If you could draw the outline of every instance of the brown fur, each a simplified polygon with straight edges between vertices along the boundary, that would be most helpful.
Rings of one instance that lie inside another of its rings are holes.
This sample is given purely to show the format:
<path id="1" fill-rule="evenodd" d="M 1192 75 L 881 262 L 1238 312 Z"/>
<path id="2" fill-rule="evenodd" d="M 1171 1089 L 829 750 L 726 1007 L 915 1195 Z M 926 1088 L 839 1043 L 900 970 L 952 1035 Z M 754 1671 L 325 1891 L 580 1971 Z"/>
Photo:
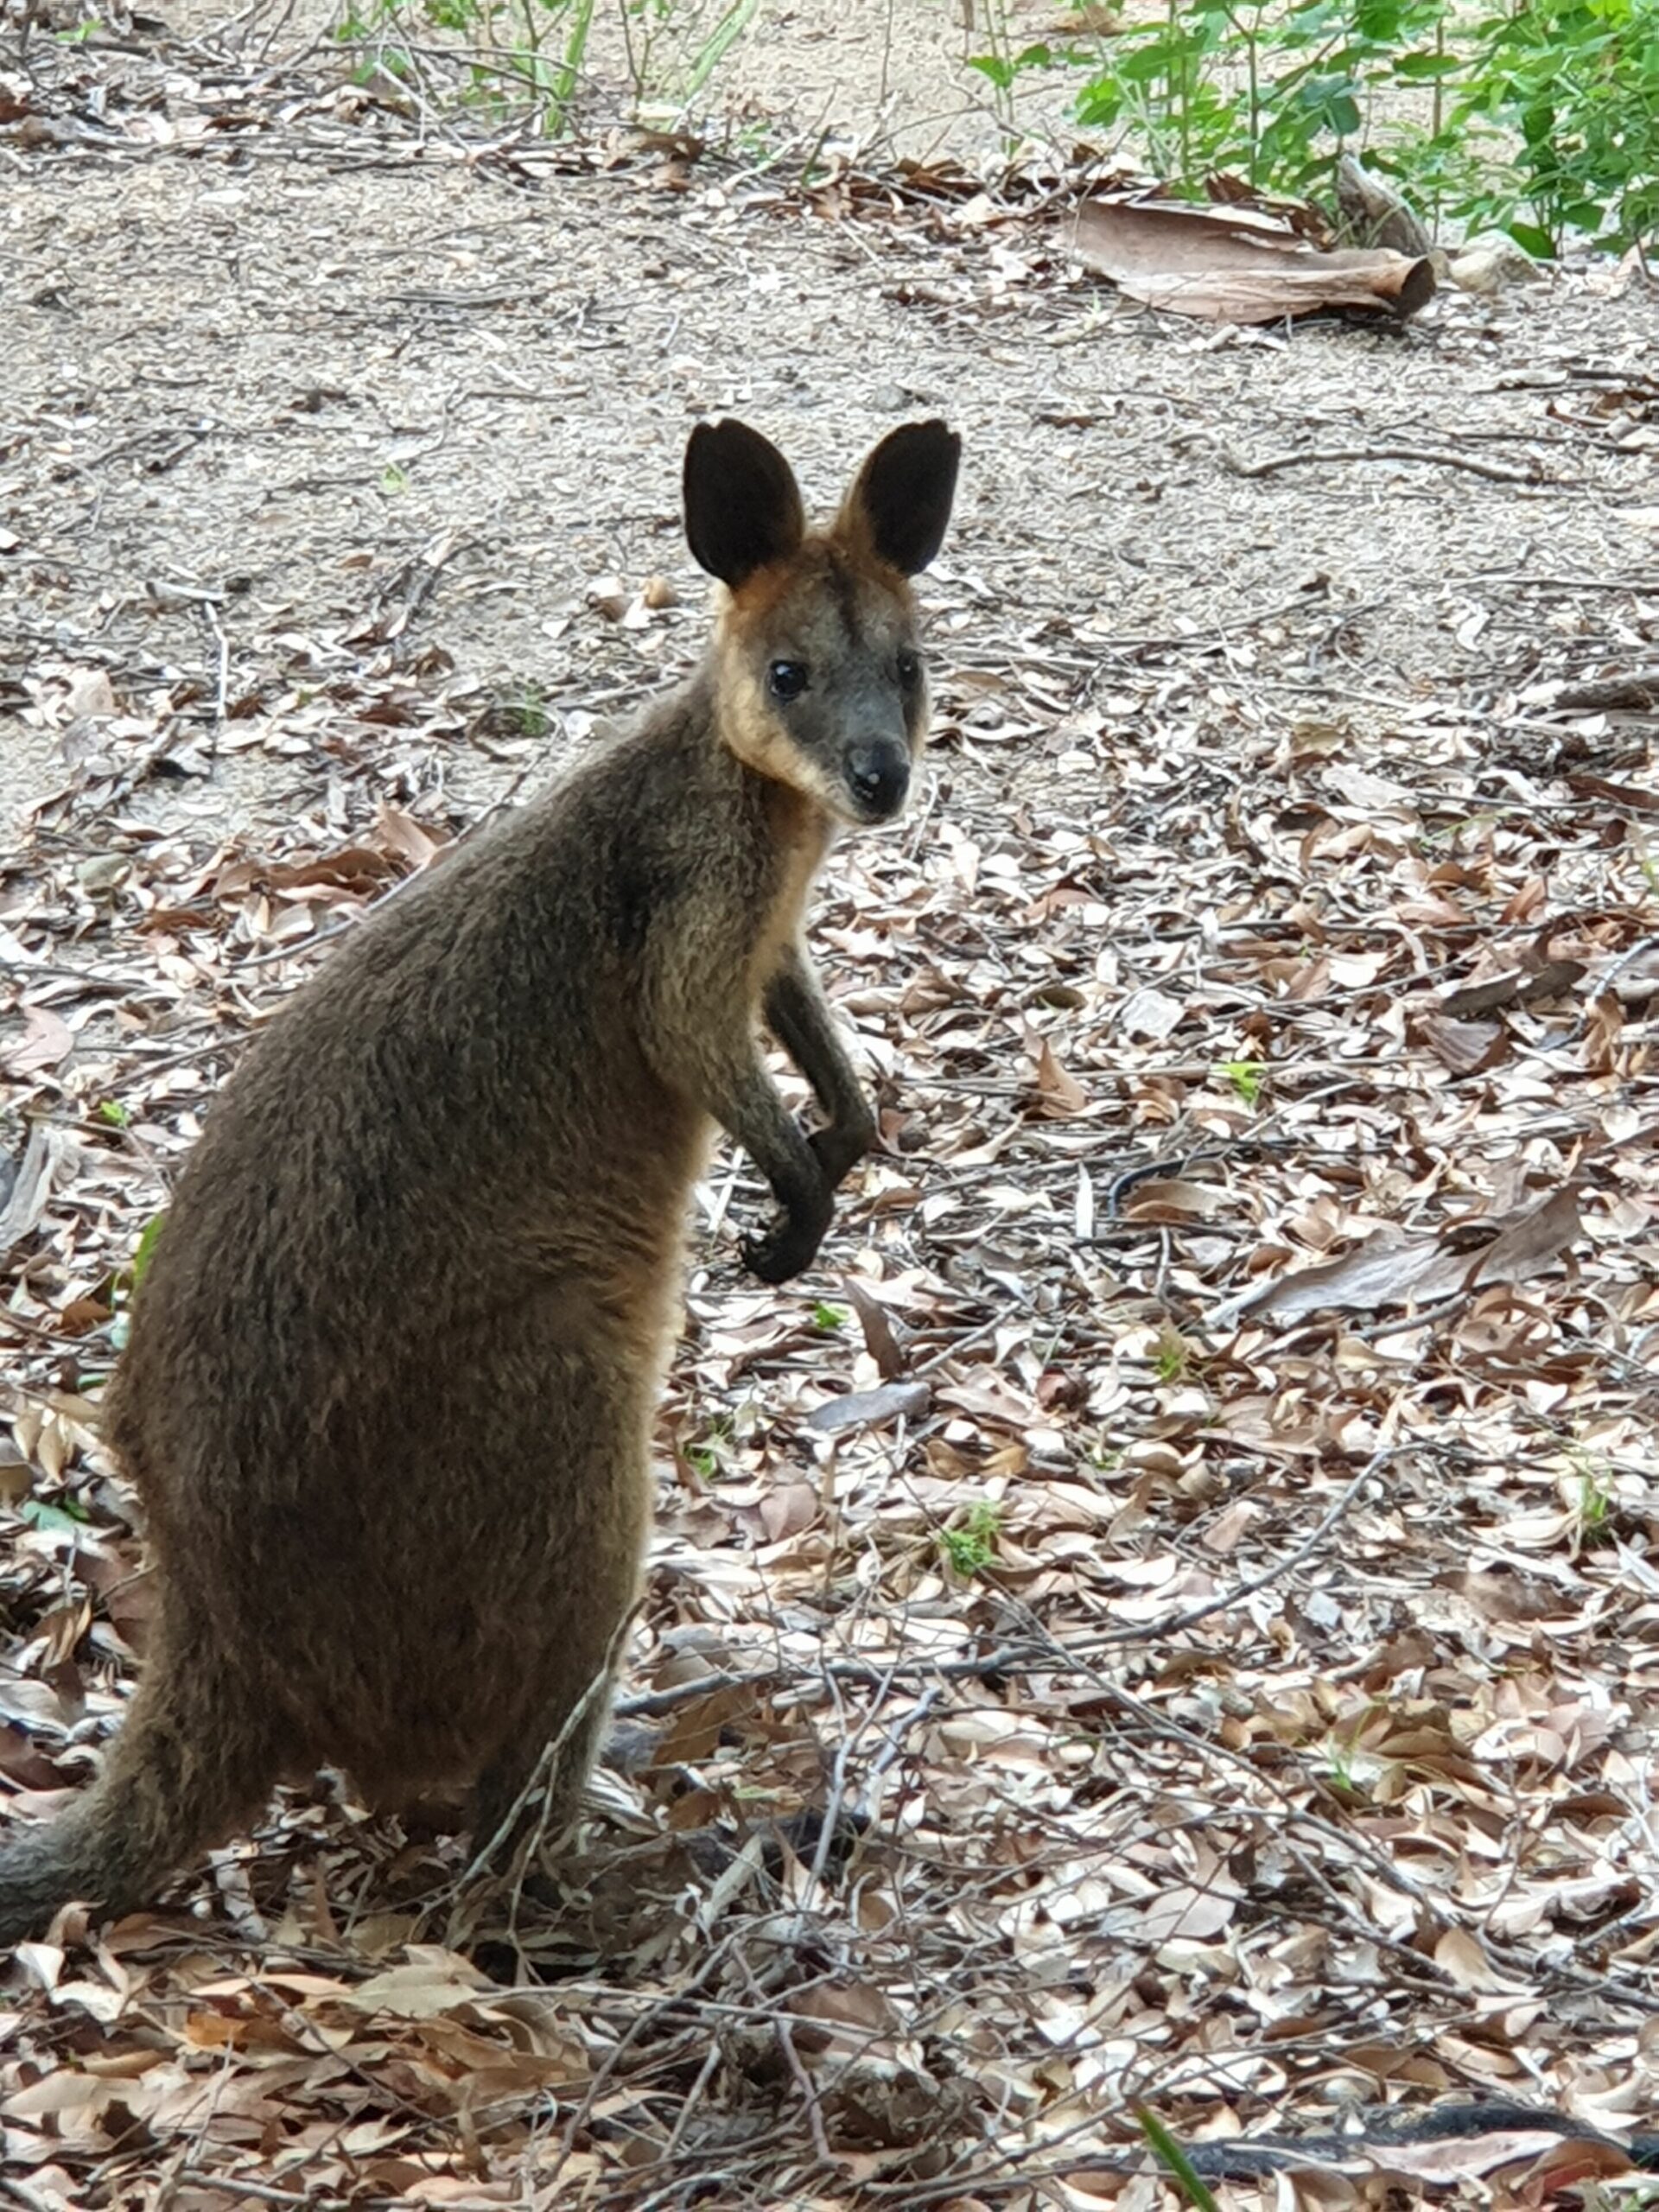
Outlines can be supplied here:
<path id="1" fill-rule="evenodd" d="M 560 1731 L 540 1826 L 556 1831 L 573 1808 L 601 1728 L 618 1637 L 634 1599 L 651 1510 L 650 1433 L 676 1316 L 686 1201 L 716 1122 L 743 1143 L 772 1185 L 782 1214 L 746 1255 L 769 1281 L 808 1265 L 829 1218 L 834 1185 L 870 1141 L 874 1126 L 799 940 L 806 896 L 839 819 L 874 818 L 855 795 L 858 747 L 891 723 L 913 753 L 924 737 L 925 688 L 892 671 L 914 619 L 903 569 L 931 557 L 950 505 L 957 447 L 940 425 L 914 426 L 883 443 L 929 491 L 804 539 L 792 477 L 766 442 L 731 423 L 696 432 L 687 457 L 687 521 L 698 556 L 734 587 L 712 652 L 687 683 L 532 804 L 465 845 L 366 922 L 251 1046 L 212 1113 L 165 1220 L 107 1408 L 108 1437 L 143 1497 L 162 1592 L 158 1627 L 140 1685 L 98 1780 L 54 1826 L 12 1831 L 0 1852 L 0 1941 L 36 1931 L 73 1897 L 118 1910 L 143 1902 L 183 1863 L 257 1814 L 277 1778 L 341 1764 L 375 1802 L 397 1806 L 429 1787 L 474 1783 L 481 1840 L 505 1823 Z M 829 1125 L 804 1136 L 766 1073 L 755 1033 L 763 1015 L 810 1079 Z M 808 699 L 786 709 L 766 689 L 779 656 L 811 664 Z"/>

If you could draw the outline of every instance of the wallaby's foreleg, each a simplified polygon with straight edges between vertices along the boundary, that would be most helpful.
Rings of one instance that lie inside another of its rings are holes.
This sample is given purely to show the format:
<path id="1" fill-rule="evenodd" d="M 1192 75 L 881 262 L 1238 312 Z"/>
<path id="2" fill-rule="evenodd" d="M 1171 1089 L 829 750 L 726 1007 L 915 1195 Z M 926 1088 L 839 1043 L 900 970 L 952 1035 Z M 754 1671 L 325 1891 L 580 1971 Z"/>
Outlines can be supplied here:
<path id="1" fill-rule="evenodd" d="M 834 1214 L 833 1183 L 819 1155 L 791 1113 L 749 1040 L 750 1064 L 728 1074 L 718 1089 L 711 1086 L 705 1103 L 760 1168 L 781 1207 L 780 1217 L 761 1236 L 744 1238 L 741 1248 L 746 1265 L 763 1281 L 779 1284 L 803 1272 L 813 1260 Z"/>
<path id="2" fill-rule="evenodd" d="M 693 1099 L 741 1145 L 766 1179 L 782 1212 L 765 1235 L 743 1241 L 744 1262 L 763 1281 L 778 1284 L 810 1266 L 833 1215 L 833 1185 L 823 1163 L 788 1109 L 765 1066 L 747 1005 L 734 999 L 729 968 L 742 957 L 741 949 L 716 939 L 690 948 L 665 927 L 645 966 L 641 1045 L 667 1085 Z"/>
<path id="3" fill-rule="evenodd" d="M 767 1025 L 804 1074 L 830 1122 L 808 1139 L 833 1190 L 874 1143 L 877 1131 L 874 1116 L 842 1041 L 815 969 L 803 947 L 791 945 L 766 992 L 764 1012 Z"/>

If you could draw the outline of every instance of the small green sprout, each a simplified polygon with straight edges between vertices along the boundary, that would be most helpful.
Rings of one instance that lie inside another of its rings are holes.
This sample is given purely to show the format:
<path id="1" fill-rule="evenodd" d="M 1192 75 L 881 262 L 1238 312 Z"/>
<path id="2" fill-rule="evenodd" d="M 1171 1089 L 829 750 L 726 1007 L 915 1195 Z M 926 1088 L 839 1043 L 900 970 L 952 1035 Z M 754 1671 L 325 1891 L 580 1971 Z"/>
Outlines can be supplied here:
<path id="1" fill-rule="evenodd" d="M 165 1215 L 157 1215 L 147 1224 L 140 1236 L 130 1266 L 130 1288 L 134 1297 L 138 1293 L 151 1262 L 165 1218 Z"/>
<path id="2" fill-rule="evenodd" d="M 1173 1328 L 1166 1326 L 1161 1331 L 1154 1351 L 1154 1369 L 1160 1382 L 1166 1385 L 1176 1383 L 1185 1380 L 1190 1371 L 1191 1351 L 1185 1339 Z"/>
<path id="3" fill-rule="evenodd" d="M 1221 1062 L 1215 1071 L 1230 1084 L 1246 1106 L 1254 1109 L 1259 1103 L 1264 1078 L 1268 1071 L 1266 1064 L 1258 1061 L 1240 1059 Z"/>
<path id="4" fill-rule="evenodd" d="M 973 1504 L 963 1522 L 939 1531 L 938 1542 L 955 1573 L 969 1580 L 985 1571 L 995 1560 L 1003 1510 L 993 1501 L 982 1500 Z"/>

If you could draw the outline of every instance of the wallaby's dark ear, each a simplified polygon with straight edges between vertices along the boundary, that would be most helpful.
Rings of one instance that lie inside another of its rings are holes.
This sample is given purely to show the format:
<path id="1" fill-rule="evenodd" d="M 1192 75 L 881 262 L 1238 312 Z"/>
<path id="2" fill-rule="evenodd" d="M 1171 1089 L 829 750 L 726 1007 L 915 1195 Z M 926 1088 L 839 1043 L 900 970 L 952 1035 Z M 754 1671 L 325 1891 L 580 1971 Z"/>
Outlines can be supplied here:
<path id="1" fill-rule="evenodd" d="M 734 588 L 760 568 L 795 553 L 804 537 L 805 519 L 800 493 L 787 461 L 765 437 L 739 421 L 729 419 L 715 424 L 699 423 L 691 433 L 685 455 L 683 480 L 686 531 L 691 552 L 701 567 Z"/>
<path id="2" fill-rule="evenodd" d="M 947 528 L 953 501 L 961 451 L 961 438 L 938 419 L 899 427 L 886 436 L 867 458 L 844 505 L 838 526 L 843 531 L 863 535 L 878 557 L 906 575 L 925 569 L 939 551 Z"/>

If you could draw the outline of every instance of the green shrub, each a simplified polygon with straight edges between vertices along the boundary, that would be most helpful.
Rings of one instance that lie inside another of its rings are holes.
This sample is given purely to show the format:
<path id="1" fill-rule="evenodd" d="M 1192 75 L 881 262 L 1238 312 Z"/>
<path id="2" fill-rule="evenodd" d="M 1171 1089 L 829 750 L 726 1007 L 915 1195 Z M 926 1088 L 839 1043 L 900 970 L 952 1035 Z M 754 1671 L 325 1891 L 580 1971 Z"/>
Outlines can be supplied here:
<path id="1" fill-rule="evenodd" d="M 1236 174 L 1258 188 L 1308 197 L 1327 190 L 1340 153 L 1361 146 L 1370 165 L 1395 176 L 1427 214 L 1447 214 L 1474 227 L 1503 226 L 1534 252 L 1558 253 L 1572 234 L 1617 251 L 1644 238 L 1659 219 L 1659 0 L 1521 0 L 1471 21 L 1445 0 L 1168 0 L 1164 14 L 1109 34 L 981 56 L 976 63 L 1004 95 L 1021 73 L 1065 67 L 1085 73 L 1072 111 L 1084 129 L 1116 134 L 1154 174 L 1195 196 L 1216 172 Z M 1377 117 L 1377 109 L 1410 93 L 1427 96 L 1427 118 Z"/>
<path id="2" fill-rule="evenodd" d="M 419 45 L 429 61 L 431 33 L 455 42 L 453 59 L 462 68 L 469 99 L 496 107 L 529 108 L 544 133 L 558 136 L 571 128 L 588 58 L 596 0 L 346 0 L 346 12 L 334 29 L 338 41 L 371 48 L 370 66 L 403 78 L 414 74 L 414 49 Z M 662 121 L 696 99 L 756 14 L 760 0 L 621 0 L 620 20 L 626 71 L 636 115 Z"/>

